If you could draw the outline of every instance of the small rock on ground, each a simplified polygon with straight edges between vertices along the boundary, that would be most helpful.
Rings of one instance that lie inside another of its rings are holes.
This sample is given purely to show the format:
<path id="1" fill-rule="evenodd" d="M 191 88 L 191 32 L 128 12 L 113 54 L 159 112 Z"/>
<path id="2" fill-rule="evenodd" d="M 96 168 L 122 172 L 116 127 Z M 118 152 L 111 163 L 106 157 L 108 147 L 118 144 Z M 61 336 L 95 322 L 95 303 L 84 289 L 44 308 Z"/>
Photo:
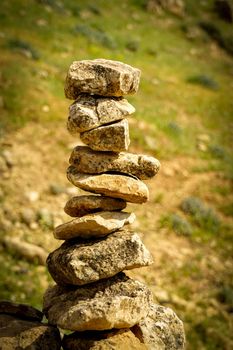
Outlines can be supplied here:
<path id="1" fill-rule="evenodd" d="M 12 251 L 16 254 L 22 257 L 31 262 L 35 262 L 35 261 L 42 265 L 45 265 L 46 260 L 47 256 L 47 253 L 43 248 L 30 243 L 25 242 L 21 239 L 17 237 L 12 237 L 8 236 L 10 237 L 4 237 L 2 241 L 2 244 L 8 249 Z"/>

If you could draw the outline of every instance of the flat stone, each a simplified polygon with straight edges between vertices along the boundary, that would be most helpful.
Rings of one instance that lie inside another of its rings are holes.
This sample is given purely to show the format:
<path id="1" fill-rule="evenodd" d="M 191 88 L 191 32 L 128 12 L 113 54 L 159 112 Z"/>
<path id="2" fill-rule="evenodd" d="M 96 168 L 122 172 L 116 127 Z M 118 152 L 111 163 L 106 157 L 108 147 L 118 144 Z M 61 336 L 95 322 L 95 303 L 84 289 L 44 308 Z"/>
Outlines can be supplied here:
<path id="1" fill-rule="evenodd" d="M 65 84 L 65 96 L 70 99 L 75 99 L 82 93 L 94 94 L 104 96 L 120 96 L 137 93 L 140 79 L 140 70 L 118 61 L 115 61 L 103 59 L 96 59 L 94 60 L 90 60 L 74 61 L 71 65 L 68 71 Z"/>
<path id="2" fill-rule="evenodd" d="M 70 182 L 74 185 L 82 189 L 87 191 L 104 195 L 109 196 L 115 198 L 119 198 L 123 199 L 128 202 L 139 203 L 143 203 L 149 200 L 149 192 L 147 186 L 141 181 L 129 176 L 112 174 L 90 175 L 79 173 L 74 166 L 70 166 L 67 170 L 67 177 Z"/>
<path id="3" fill-rule="evenodd" d="M 135 214 L 131 213 L 122 212 L 106 211 L 102 211 L 102 212 L 90 214 L 83 216 L 84 217 L 74 219 L 66 223 L 60 225 L 55 228 L 54 233 L 54 237 L 57 239 L 66 240 L 78 237 L 81 238 L 87 238 L 96 237 L 96 238 L 104 236 L 121 228 L 125 225 L 133 223 L 135 219 Z"/>
<path id="4" fill-rule="evenodd" d="M 101 211 L 108 211 L 121 210 L 125 208 L 127 203 L 123 200 L 109 197 L 102 196 L 88 195 L 83 195 L 81 196 L 76 196 L 70 199 L 66 204 L 64 210 L 67 214 L 73 217 L 81 217 L 87 214 L 93 213 Z"/>
<path id="5" fill-rule="evenodd" d="M 66 284 L 79 285 L 83 285 L 103 279 L 111 277 L 124 270 L 128 270 L 149 265 L 153 263 L 153 260 L 151 255 L 142 242 L 137 233 L 133 233 L 125 230 L 122 230 L 109 235 L 103 239 L 99 240 L 79 241 L 69 241 L 62 244 L 60 248 L 51 253 L 48 257 L 47 262 L 48 269 L 53 279 L 60 285 Z"/>
<path id="6" fill-rule="evenodd" d="M 174 311 L 169 308 L 154 304 L 150 305 L 150 310 L 146 318 L 142 319 L 139 324 L 133 327 L 132 330 L 139 339 L 146 345 L 149 350 L 155 350 L 153 349 L 162 350 L 181 350 L 185 349 L 185 336 L 183 323 L 177 316 Z"/>
<path id="7" fill-rule="evenodd" d="M 93 330 L 102 330 L 116 328 L 129 328 L 136 324 L 148 314 L 149 306 L 152 301 L 152 294 L 148 288 L 140 282 L 129 279 L 124 273 L 120 273 L 113 277 L 90 284 L 86 286 L 78 287 L 74 286 L 64 287 L 56 285 L 48 289 L 44 296 L 44 312 L 50 324 L 54 324 L 63 329 L 78 331 Z"/>
<path id="8" fill-rule="evenodd" d="M 160 168 L 160 162 L 156 159 L 150 156 L 134 154 L 130 153 L 122 152 L 118 153 L 108 152 L 102 152 L 94 151 L 87 147 L 83 146 L 76 146 L 72 152 L 70 159 L 70 164 L 75 166 L 79 172 L 93 174 L 98 174 L 106 172 L 115 172 L 129 174 L 135 176 L 140 179 L 148 179 L 156 175 Z"/>
<path id="9" fill-rule="evenodd" d="M 124 98 L 110 97 L 106 98 L 102 97 L 86 95 L 80 95 L 75 102 L 71 105 L 69 109 L 69 113 L 67 125 L 68 131 L 72 134 L 80 133 L 86 131 L 93 129 L 100 126 L 104 124 L 108 124 L 112 122 L 121 120 L 125 117 L 135 112 L 135 108 Z"/>
<path id="10" fill-rule="evenodd" d="M 122 330 L 99 331 L 76 332 L 64 336 L 62 344 L 64 350 L 145 350 L 148 348 L 143 344 L 142 344 L 138 338 L 128 329 L 120 329 Z"/>
<path id="11" fill-rule="evenodd" d="M 0 349 L 3 350 L 36 350 L 60 350 L 61 346 L 61 342 L 59 330 L 55 327 L 49 325 L 34 321 L 23 320 L 9 315 L 4 314 L 0 314 Z"/>
<path id="12" fill-rule="evenodd" d="M 4 301 L 0 301 L 0 314 L 4 313 L 5 314 L 13 315 L 17 317 L 24 318 L 30 320 L 34 320 L 41 321 L 43 317 L 43 313 L 37 309 L 31 306 L 25 304 L 21 304 L 3 300 Z"/>
<path id="13" fill-rule="evenodd" d="M 105 126 L 101 126 L 95 129 L 90 130 L 80 134 L 80 138 L 82 142 L 88 145 L 91 149 L 99 151 L 108 151 L 117 152 L 126 151 L 128 148 L 130 143 L 129 132 L 128 122 L 127 118 L 122 120 Z"/>

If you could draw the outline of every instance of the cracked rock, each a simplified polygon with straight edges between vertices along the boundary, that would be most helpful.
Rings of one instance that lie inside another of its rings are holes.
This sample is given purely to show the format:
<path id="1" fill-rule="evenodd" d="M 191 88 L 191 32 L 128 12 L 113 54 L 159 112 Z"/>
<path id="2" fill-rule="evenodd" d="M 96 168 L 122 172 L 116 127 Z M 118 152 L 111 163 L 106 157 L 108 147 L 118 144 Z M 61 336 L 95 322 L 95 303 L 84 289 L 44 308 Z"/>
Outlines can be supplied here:
<path id="1" fill-rule="evenodd" d="M 107 98 L 95 96 L 85 95 L 80 95 L 76 101 L 70 106 L 69 111 L 69 115 L 67 125 L 68 131 L 72 134 L 80 133 L 86 131 L 93 129 L 100 126 L 104 124 L 108 124 L 115 121 L 118 121 L 131 114 L 135 112 L 135 108 L 125 99 L 121 98 Z"/>
<path id="2" fill-rule="evenodd" d="M 127 118 L 122 120 L 108 125 L 98 127 L 98 128 L 90 130 L 80 134 L 80 138 L 82 142 L 89 146 L 91 149 L 99 151 L 108 151 L 117 152 L 126 151 L 128 148 L 130 143 L 128 123 Z"/>

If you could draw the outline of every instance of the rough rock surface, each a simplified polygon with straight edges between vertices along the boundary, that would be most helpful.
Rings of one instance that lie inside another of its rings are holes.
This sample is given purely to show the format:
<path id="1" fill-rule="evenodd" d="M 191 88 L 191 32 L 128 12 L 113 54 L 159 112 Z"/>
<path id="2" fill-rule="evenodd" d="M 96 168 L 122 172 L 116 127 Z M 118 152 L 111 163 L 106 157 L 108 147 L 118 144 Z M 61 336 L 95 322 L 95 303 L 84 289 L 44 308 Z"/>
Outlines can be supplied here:
<path id="1" fill-rule="evenodd" d="M 183 323 L 171 309 L 156 304 L 152 304 L 149 313 L 146 318 L 141 320 L 138 325 L 134 326 L 132 330 L 139 339 L 146 345 L 149 350 L 183 350 L 185 347 L 185 336 Z"/>
<path id="2" fill-rule="evenodd" d="M 44 296 L 44 312 L 48 319 L 50 324 L 57 324 L 59 328 L 80 331 L 91 330 L 100 330 L 116 328 L 129 328 L 136 324 L 148 314 L 149 306 L 152 301 L 152 294 L 146 286 L 139 282 L 128 278 L 123 272 L 106 280 L 102 280 L 82 287 L 62 287 L 57 285 L 48 289 Z"/>
<path id="3" fill-rule="evenodd" d="M 125 99 L 121 98 L 107 98 L 95 96 L 85 95 L 80 95 L 76 101 L 69 107 L 69 113 L 67 125 L 68 131 L 73 134 L 79 133 L 93 129 L 104 124 L 108 124 L 115 121 L 118 121 L 131 114 L 135 112 L 135 108 Z"/>
<path id="4" fill-rule="evenodd" d="M 95 129 L 81 133 L 80 137 L 83 143 L 87 144 L 91 149 L 99 151 L 108 151 L 117 152 L 126 151 L 128 148 L 130 143 L 129 132 L 128 122 L 127 118 L 122 120 L 105 126 L 101 126 Z"/>
<path id="5" fill-rule="evenodd" d="M 130 153 L 123 152 L 119 153 L 107 152 L 102 152 L 94 151 L 87 147 L 83 146 L 76 146 L 72 152 L 70 159 L 70 164 L 75 166 L 79 172 L 93 174 L 98 174 L 110 171 L 111 172 L 117 172 L 124 173 L 136 176 L 140 179 L 148 179 L 156 175 L 160 168 L 160 162 L 156 159 L 150 156 L 134 154 Z"/>
<path id="6" fill-rule="evenodd" d="M 83 195 L 81 196 L 76 196 L 70 199 L 66 204 L 64 210 L 67 214 L 73 217 L 81 217 L 87 214 L 93 213 L 101 211 L 112 211 L 121 210 L 125 208 L 127 203 L 123 200 L 109 197 L 102 196 L 88 195 Z"/>
<path id="7" fill-rule="evenodd" d="M 82 238 L 99 237 L 104 236 L 121 228 L 125 225 L 133 223 L 135 219 L 135 214 L 132 213 L 108 211 L 102 211 L 104 212 L 95 213 L 83 216 L 84 217 L 74 219 L 64 224 L 57 226 L 54 231 L 54 237 L 58 239 L 66 240 L 77 237 Z"/>
<path id="8" fill-rule="evenodd" d="M 120 96 L 137 93 L 140 79 L 140 70 L 130 66 L 121 62 L 102 59 L 92 60 L 74 61 L 71 65 L 68 71 L 65 84 L 65 94 L 67 98 L 74 100 L 82 93 L 94 94 L 104 96 Z"/>
<path id="9" fill-rule="evenodd" d="M 147 186 L 141 181 L 129 176 L 120 175 L 112 174 L 90 175 L 79 173 L 74 166 L 70 166 L 67 170 L 67 176 L 68 180 L 76 186 L 82 189 L 87 191 L 104 195 L 109 196 L 115 198 L 119 198 L 123 199 L 128 202 L 138 203 L 142 203 L 146 202 L 149 198 L 149 192 Z"/>
<path id="10" fill-rule="evenodd" d="M 69 241 L 62 244 L 60 248 L 51 253 L 48 257 L 47 262 L 48 269 L 53 279 L 59 284 L 83 285 L 103 279 L 111 277 L 122 271 L 149 265 L 153 263 L 153 260 L 151 255 L 142 242 L 138 234 L 123 230 L 109 235 L 105 238 L 100 240 L 78 241 Z"/>
<path id="11" fill-rule="evenodd" d="M 41 321 L 43 317 L 43 313 L 35 308 L 31 306 L 24 304 L 12 303 L 14 302 L 8 301 L 0 301 L 0 314 L 4 313 L 5 314 L 13 315 L 17 317 L 23 318 L 31 320 Z"/>
<path id="12" fill-rule="evenodd" d="M 0 349 L 3 350 L 52 350 L 60 350 L 61 346 L 61 342 L 59 330 L 55 327 L 40 323 L 40 322 L 24 320 L 17 318 L 4 314 L 0 314 Z"/>
<path id="13" fill-rule="evenodd" d="M 144 344 L 140 342 L 138 338 L 128 329 L 122 329 L 120 330 L 116 330 L 93 332 L 95 331 L 81 332 L 76 332 L 69 335 L 65 335 L 63 339 L 62 344 L 64 350 L 146 350 L 147 348 Z"/>

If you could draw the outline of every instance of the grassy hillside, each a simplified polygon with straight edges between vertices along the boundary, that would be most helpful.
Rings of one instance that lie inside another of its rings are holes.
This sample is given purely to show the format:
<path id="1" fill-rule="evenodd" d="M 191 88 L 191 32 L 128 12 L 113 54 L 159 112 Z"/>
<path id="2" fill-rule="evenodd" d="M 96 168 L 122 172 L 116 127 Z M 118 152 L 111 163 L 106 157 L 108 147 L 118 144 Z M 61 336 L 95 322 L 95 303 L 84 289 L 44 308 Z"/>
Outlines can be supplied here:
<path id="1" fill-rule="evenodd" d="M 77 140 L 69 135 L 64 128 L 69 101 L 64 99 L 63 86 L 67 69 L 73 60 L 103 58 L 119 60 L 137 67 L 143 71 L 139 93 L 127 99 L 136 107 L 136 113 L 130 118 L 131 151 L 148 153 L 158 158 L 162 164 L 161 174 L 149 184 L 151 194 L 150 203 L 144 206 L 131 206 L 138 218 L 138 228 L 143 232 L 145 243 L 150 247 L 155 258 L 155 266 L 131 274 L 149 284 L 157 301 L 174 309 L 185 323 L 189 349 L 230 349 L 232 345 L 231 319 L 233 302 L 232 267 L 232 174 L 233 82 L 233 65 L 232 56 L 202 29 L 199 23 L 212 23 L 224 38 L 232 38 L 232 26 L 217 17 L 213 10 L 213 1 L 186 1 L 185 14 L 181 16 L 162 11 L 158 14 L 146 10 L 144 0 L 112 1 L 1 0 L 0 12 L 0 63 L 1 67 L 0 82 L 0 181 L 0 230 L 1 242 L 6 237 L 17 237 L 40 246 L 49 251 L 60 243 L 54 242 L 51 232 L 54 225 L 69 218 L 62 213 L 62 207 L 71 194 L 70 186 L 65 178 L 65 169 L 72 146 Z M 42 295 L 50 280 L 45 267 L 19 258 L 2 243 L 0 260 L 1 264 L 0 279 L 3 283 L 0 293 L 0 297 L 30 303 L 40 308 Z M 34 215 L 33 220 L 26 220 L 21 208 L 28 208 Z M 34 191 L 39 194 L 37 200 L 29 201 L 27 193 Z M 40 213 L 41 208 L 47 209 L 45 216 Z M 59 187 L 61 191 L 54 191 L 54 184 Z"/>

